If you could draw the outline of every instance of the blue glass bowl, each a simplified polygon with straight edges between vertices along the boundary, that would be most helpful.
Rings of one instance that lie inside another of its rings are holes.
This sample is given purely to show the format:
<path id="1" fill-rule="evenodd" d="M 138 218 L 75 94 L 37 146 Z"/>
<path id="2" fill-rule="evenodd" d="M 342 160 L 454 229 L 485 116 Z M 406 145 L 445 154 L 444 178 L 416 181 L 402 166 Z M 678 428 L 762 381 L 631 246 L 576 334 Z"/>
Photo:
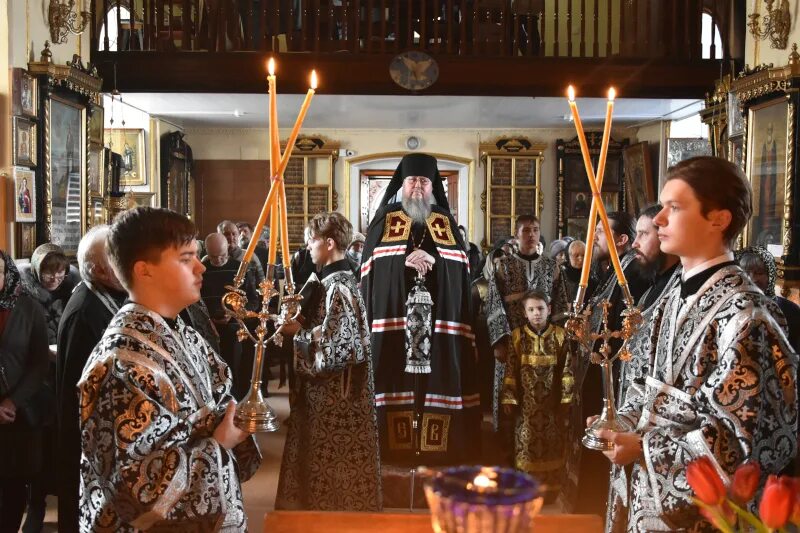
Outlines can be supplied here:
<path id="1" fill-rule="evenodd" d="M 451 533 L 504 533 L 531 532 L 533 525 L 533 520 L 541 508 L 542 499 L 539 495 L 539 483 L 526 473 L 507 468 L 475 466 L 458 466 L 435 471 L 423 469 L 420 473 L 426 476 L 425 493 L 432 515 L 433 531 Z"/>

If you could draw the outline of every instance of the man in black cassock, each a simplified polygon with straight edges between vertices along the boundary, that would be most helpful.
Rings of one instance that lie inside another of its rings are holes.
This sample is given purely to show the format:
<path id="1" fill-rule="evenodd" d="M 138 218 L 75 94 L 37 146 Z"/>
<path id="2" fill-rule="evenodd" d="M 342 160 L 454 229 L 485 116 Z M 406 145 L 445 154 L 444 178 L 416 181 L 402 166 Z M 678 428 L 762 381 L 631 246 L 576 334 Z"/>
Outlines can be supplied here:
<path id="1" fill-rule="evenodd" d="M 369 226 L 361 263 L 361 287 L 370 326 L 382 461 L 412 465 L 462 463 L 475 459 L 480 437 L 480 412 L 476 373 L 476 355 L 471 311 L 469 266 L 463 239 L 451 214 L 435 157 L 424 154 L 409 154 L 402 159 Z M 424 284 L 433 301 L 430 339 L 409 347 L 406 343 L 406 328 L 419 328 L 413 324 L 406 324 L 407 310 L 406 301 L 418 275 L 424 276 Z M 402 187 L 401 203 L 393 198 Z"/>
<path id="2" fill-rule="evenodd" d="M 58 531 L 70 533 L 78 531 L 81 444 L 79 425 L 79 411 L 77 385 L 89 355 L 102 336 L 112 318 L 127 296 L 125 291 L 111 268 L 106 250 L 106 238 L 109 226 L 95 226 L 84 236 L 78 247 L 77 258 L 83 282 L 75 288 L 65 308 L 59 325 L 57 357 L 57 391 L 59 432 L 58 511 Z"/>

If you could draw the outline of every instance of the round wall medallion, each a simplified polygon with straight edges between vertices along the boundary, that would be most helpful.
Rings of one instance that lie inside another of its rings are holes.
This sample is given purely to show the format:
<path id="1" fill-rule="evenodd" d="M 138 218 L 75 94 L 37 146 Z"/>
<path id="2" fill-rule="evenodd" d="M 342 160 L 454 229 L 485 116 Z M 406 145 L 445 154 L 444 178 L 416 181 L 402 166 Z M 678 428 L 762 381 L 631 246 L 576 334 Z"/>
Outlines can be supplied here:
<path id="1" fill-rule="evenodd" d="M 406 141 L 406 145 L 409 150 L 415 150 L 419 147 L 420 143 L 419 139 L 415 136 L 409 136 Z"/>
<path id="2" fill-rule="evenodd" d="M 431 56 L 424 52 L 412 50 L 398 55 L 392 60 L 389 70 L 392 78 L 399 86 L 411 91 L 417 91 L 425 89 L 431 86 L 438 79 L 439 73 L 438 63 Z"/>

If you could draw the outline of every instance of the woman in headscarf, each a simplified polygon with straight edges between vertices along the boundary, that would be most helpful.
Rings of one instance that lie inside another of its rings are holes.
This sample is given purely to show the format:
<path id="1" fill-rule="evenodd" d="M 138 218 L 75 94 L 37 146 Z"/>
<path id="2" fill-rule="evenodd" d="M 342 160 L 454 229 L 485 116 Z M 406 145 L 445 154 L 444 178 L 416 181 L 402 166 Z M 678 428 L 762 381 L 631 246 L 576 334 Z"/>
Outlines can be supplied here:
<path id="1" fill-rule="evenodd" d="M 753 246 L 736 252 L 736 258 L 740 266 L 751 278 L 754 283 L 763 291 L 765 295 L 773 299 L 786 317 L 788 332 L 788 338 L 795 351 L 800 351 L 800 306 L 789 300 L 775 294 L 775 285 L 777 278 L 777 268 L 774 256 L 765 248 L 761 246 Z"/>
<path id="2" fill-rule="evenodd" d="M 35 476 L 41 472 L 43 460 L 41 414 L 35 407 L 35 397 L 42 387 L 48 366 L 48 348 L 44 313 L 21 281 L 19 273 L 12 259 L 4 252 L 0 252 L 0 533 L 18 531 L 27 500 L 27 486 Z"/>
<path id="3" fill-rule="evenodd" d="M 69 274 L 70 268 L 68 259 L 60 246 L 50 243 L 46 243 L 36 248 L 32 255 L 30 269 L 22 270 L 21 274 L 23 282 L 32 289 L 32 295 L 43 307 L 47 322 L 48 344 L 55 345 L 57 341 L 58 327 L 63 311 L 75 285 Z"/>

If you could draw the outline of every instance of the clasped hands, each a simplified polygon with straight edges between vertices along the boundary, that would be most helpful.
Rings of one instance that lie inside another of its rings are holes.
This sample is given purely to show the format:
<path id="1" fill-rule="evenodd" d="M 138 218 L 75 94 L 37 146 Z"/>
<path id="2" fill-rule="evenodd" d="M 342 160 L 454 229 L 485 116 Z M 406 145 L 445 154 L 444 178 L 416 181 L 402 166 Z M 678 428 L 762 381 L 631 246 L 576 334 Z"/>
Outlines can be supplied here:
<path id="1" fill-rule="evenodd" d="M 624 432 L 620 433 L 605 429 L 598 432 L 598 436 L 613 443 L 613 449 L 602 452 L 612 463 L 623 466 L 639 460 L 643 455 L 642 446 L 641 442 L 643 438 L 638 433 L 632 432 Z M 587 418 L 585 426 L 589 427 L 600 417 L 597 415 Z"/>
<path id="2" fill-rule="evenodd" d="M 406 257 L 405 265 L 406 267 L 415 269 L 420 275 L 424 275 L 431 271 L 435 262 L 435 258 L 423 250 L 417 249 Z"/>

